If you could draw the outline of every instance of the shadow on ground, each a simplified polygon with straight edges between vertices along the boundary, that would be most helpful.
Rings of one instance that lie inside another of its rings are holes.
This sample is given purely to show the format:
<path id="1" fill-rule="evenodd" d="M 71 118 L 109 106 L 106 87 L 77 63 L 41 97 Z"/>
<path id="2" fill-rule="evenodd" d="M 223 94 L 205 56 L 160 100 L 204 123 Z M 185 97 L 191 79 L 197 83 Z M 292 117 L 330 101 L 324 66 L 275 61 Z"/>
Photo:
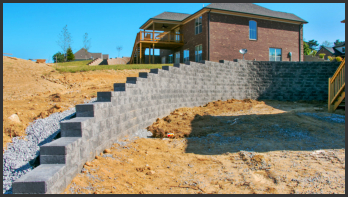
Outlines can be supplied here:
<path id="1" fill-rule="evenodd" d="M 212 116 L 208 115 L 200 116 L 196 116 L 191 123 L 192 127 L 192 131 L 190 135 L 187 139 L 186 153 L 192 153 L 206 155 L 213 155 L 238 152 L 242 150 L 247 151 L 263 152 L 284 150 L 295 151 L 307 151 L 321 149 L 338 149 L 345 148 L 345 116 L 320 112 L 316 113 L 288 111 L 284 113 L 274 114 L 248 115 L 232 116 Z"/>

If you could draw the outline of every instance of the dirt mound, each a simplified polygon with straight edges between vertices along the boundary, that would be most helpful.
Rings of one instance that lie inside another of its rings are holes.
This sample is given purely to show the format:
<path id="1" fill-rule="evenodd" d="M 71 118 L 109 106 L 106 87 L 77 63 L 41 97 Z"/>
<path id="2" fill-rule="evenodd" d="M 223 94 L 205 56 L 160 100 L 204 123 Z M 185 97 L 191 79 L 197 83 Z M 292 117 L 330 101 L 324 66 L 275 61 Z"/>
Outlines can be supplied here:
<path id="1" fill-rule="evenodd" d="M 60 73 L 56 71 L 54 66 L 42 63 L 36 63 L 32 61 L 18 58 L 3 56 L 3 148 L 6 148 L 8 142 L 10 142 L 12 137 L 19 136 L 25 136 L 25 128 L 35 119 L 48 117 L 52 113 L 64 111 L 96 96 L 98 91 L 113 91 L 113 83 L 122 83 L 126 82 L 126 77 L 137 77 L 139 72 L 147 72 L 150 70 L 127 70 L 117 71 L 113 70 L 95 71 L 76 73 Z M 19 121 L 15 122 L 8 119 L 14 114 L 18 117 Z"/>
<path id="2" fill-rule="evenodd" d="M 165 117 L 161 119 L 158 118 L 155 123 L 147 128 L 148 130 L 152 132 L 154 137 L 158 137 L 162 138 L 167 136 L 168 133 L 174 133 L 173 138 L 194 137 L 193 136 L 197 137 L 204 136 L 212 132 L 214 130 L 210 130 L 198 131 L 196 130 L 192 131 L 192 127 L 206 128 L 207 127 L 216 127 L 225 124 L 213 115 L 220 115 L 225 113 L 238 112 L 246 112 L 244 111 L 249 110 L 254 106 L 265 102 L 248 99 L 246 99 L 239 101 L 232 99 L 229 100 L 225 101 L 217 100 L 219 101 L 210 102 L 202 107 L 202 106 L 190 108 L 180 108 L 173 111 L 170 115 Z"/>

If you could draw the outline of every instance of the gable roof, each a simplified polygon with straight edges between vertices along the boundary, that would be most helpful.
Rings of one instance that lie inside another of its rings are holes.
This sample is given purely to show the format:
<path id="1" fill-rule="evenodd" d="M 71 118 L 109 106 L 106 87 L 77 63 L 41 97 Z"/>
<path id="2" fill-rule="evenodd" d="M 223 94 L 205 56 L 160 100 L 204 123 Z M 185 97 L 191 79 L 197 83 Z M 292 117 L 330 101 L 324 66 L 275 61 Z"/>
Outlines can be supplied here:
<path id="1" fill-rule="evenodd" d="M 150 19 L 155 19 L 168 20 L 181 21 L 187 17 L 191 15 L 189 14 L 182 13 L 168 12 L 164 12 Z"/>
<path id="2" fill-rule="evenodd" d="M 337 56 L 338 55 L 342 55 L 342 53 L 334 48 L 335 47 L 328 47 L 324 46 L 322 47 L 331 53 L 331 54 Z M 317 54 L 319 54 L 318 52 Z"/>
<path id="3" fill-rule="evenodd" d="M 207 7 L 207 8 L 223 10 L 244 13 L 253 14 L 258 15 L 271 17 L 285 19 L 307 23 L 309 23 L 308 22 L 295 15 L 291 13 L 281 12 L 271 10 L 257 5 L 252 3 L 212 3 L 205 7 Z"/>
<path id="4" fill-rule="evenodd" d="M 91 56 L 92 55 L 88 52 L 86 53 L 84 48 L 81 48 L 80 50 L 75 53 L 74 52 L 75 59 L 81 59 L 90 58 Z"/>
<path id="5" fill-rule="evenodd" d="M 202 8 L 195 13 L 197 13 L 204 9 L 212 9 L 230 11 L 242 13 L 252 14 L 255 15 L 271 17 L 276 18 L 290 20 L 304 23 L 308 23 L 308 22 L 295 15 L 291 13 L 281 12 L 271 10 L 257 5 L 252 3 L 212 3 L 207 6 Z M 195 14 L 190 14 L 171 12 L 164 12 L 160 14 L 147 20 L 140 28 L 140 29 L 146 24 L 152 20 L 154 19 L 165 20 L 169 20 L 181 22 L 185 19 Z"/>
<path id="6" fill-rule="evenodd" d="M 344 41 L 339 44 L 333 47 L 337 48 L 335 47 L 340 47 L 345 46 L 345 41 Z"/>

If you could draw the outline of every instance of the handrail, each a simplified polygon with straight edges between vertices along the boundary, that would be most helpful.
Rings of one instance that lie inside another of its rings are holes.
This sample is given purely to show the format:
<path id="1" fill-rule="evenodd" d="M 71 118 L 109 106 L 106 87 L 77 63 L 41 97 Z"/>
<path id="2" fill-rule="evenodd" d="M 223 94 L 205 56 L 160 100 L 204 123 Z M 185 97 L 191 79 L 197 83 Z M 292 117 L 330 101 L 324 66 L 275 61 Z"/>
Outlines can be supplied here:
<path id="1" fill-rule="evenodd" d="M 134 58 L 136 50 L 136 46 L 140 39 L 139 40 L 140 36 L 140 33 L 137 33 L 133 48 L 132 55 L 131 56 L 130 63 L 133 64 L 134 62 Z"/>
<path id="2" fill-rule="evenodd" d="M 343 60 L 338 68 L 332 77 L 333 78 L 329 78 L 328 83 L 328 108 L 329 112 L 333 112 L 338 106 L 343 99 L 345 99 L 345 59 L 343 59 Z"/>
<path id="3" fill-rule="evenodd" d="M 168 32 L 157 32 L 151 31 L 153 32 L 140 31 L 140 41 L 148 41 L 165 42 L 177 42 L 182 43 L 184 42 L 183 38 L 183 34 L 172 33 Z"/>
<path id="4" fill-rule="evenodd" d="M 331 79 L 331 83 L 333 83 L 333 82 L 339 73 L 339 71 L 340 73 L 342 69 L 345 64 L 345 59 L 343 59 L 343 60 L 338 68 Z"/>

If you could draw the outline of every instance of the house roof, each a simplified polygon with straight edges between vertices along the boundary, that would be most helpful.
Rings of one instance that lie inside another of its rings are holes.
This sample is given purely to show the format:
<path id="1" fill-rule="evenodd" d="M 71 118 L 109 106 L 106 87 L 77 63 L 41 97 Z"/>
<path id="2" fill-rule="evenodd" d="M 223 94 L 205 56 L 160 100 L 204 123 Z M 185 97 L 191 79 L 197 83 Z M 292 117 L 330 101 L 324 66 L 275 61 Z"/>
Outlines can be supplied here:
<path id="1" fill-rule="evenodd" d="M 291 13 L 281 12 L 271 10 L 257 5 L 252 3 L 212 3 L 205 7 L 204 7 L 195 13 L 197 13 L 204 9 L 213 9 L 229 11 L 251 14 L 270 17 L 289 20 L 296 21 L 304 23 L 308 23 L 308 22 L 295 15 Z M 190 14 L 171 12 L 164 12 L 147 20 L 140 28 L 141 28 L 146 24 L 152 19 L 167 20 L 178 21 L 182 21 L 190 16 L 195 14 Z"/>
<path id="2" fill-rule="evenodd" d="M 341 55 L 343 54 L 339 51 L 334 48 L 336 47 L 328 47 L 324 46 L 322 47 L 331 53 L 331 54 L 337 56 L 337 55 Z"/>
<path id="3" fill-rule="evenodd" d="M 308 23 L 308 22 L 295 15 L 291 13 L 281 12 L 271 10 L 257 5 L 252 3 L 212 3 L 205 7 L 215 9 L 230 11 L 245 13 L 272 17 L 297 21 Z"/>
<path id="4" fill-rule="evenodd" d="M 334 46 L 336 47 L 340 47 L 345 46 L 345 41 L 344 41 L 339 44 Z"/>
<path id="5" fill-rule="evenodd" d="M 187 17 L 191 15 L 189 14 L 182 13 L 168 12 L 164 12 L 150 19 L 157 19 L 168 20 L 181 21 Z"/>
<path id="6" fill-rule="evenodd" d="M 84 49 L 85 48 L 82 48 L 74 54 L 75 58 L 75 59 L 79 59 L 90 58 L 91 55 L 88 51 L 86 55 L 86 53 Z"/>

